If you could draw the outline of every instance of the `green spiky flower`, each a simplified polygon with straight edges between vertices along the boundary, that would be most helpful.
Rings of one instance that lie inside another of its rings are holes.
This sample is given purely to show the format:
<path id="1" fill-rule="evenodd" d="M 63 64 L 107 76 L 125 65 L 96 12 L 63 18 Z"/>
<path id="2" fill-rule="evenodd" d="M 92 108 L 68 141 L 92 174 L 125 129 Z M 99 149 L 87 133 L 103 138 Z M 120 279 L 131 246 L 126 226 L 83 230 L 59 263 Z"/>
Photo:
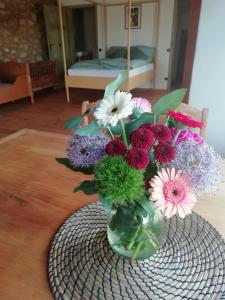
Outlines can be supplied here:
<path id="1" fill-rule="evenodd" d="M 100 163 L 95 166 L 94 171 L 99 192 L 101 194 L 115 204 L 122 204 L 130 202 L 137 201 L 142 199 L 144 194 L 143 179 L 143 171 L 134 169 L 129 166 L 122 156 L 108 156 L 103 158 Z"/>

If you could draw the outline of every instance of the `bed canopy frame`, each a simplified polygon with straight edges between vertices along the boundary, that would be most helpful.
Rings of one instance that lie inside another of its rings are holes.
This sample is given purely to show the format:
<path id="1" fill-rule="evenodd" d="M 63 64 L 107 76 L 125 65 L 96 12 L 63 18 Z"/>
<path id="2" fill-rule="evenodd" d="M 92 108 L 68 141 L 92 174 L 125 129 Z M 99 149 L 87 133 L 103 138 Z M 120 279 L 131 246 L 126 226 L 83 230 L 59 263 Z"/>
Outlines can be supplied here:
<path id="1" fill-rule="evenodd" d="M 158 42 L 159 30 L 160 1 L 161 0 L 146 0 L 134 1 L 134 4 L 156 3 L 156 28 L 155 39 L 156 37 L 155 45 L 156 49 L 154 57 L 154 67 L 153 69 L 131 77 L 130 75 L 131 41 L 131 14 L 132 0 L 124 0 L 124 2 L 120 0 L 80 0 L 82 1 L 72 0 L 68 0 L 69 4 L 64 6 L 69 7 L 75 7 L 79 1 L 82 4 L 91 5 L 99 5 L 103 6 L 105 18 L 104 17 L 105 27 L 105 54 L 107 50 L 107 32 L 106 21 L 107 13 L 106 11 L 108 6 L 121 5 L 128 5 L 128 18 L 127 41 L 127 72 L 128 76 L 126 80 L 120 88 L 124 90 L 129 91 L 146 83 L 152 81 L 153 83 L 156 75 Z M 108 77 L 74 76 L 68 74 L 66 57 L 66 53 L 64 37 L 63 20 L 62 8 L 63 6 L 62 0 L 57 0 L 59 17 L 60 28 L 62 44 L 62 49 L 64 68 L 67 102 L 70 102 L 69 88 L 71 87 L 76 88 L 105 89 L 106 85 L 116 78 L 114 77 Z"/>

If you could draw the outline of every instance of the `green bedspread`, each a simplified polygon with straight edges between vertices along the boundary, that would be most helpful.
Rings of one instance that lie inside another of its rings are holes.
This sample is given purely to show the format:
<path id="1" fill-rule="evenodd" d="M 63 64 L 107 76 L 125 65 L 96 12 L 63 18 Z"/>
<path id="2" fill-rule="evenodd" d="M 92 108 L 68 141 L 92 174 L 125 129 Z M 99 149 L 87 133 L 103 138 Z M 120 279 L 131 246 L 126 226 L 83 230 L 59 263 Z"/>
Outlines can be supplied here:
<path id="1" fill-rule="evenodd" d="M 123 58 L 108 58 L 104 59 L 100 59 L 83 61 L 76 63 L 70 67 L 72 69 L 78 68 L 81 69 L 120 69 L 122 70 L 127 69 L 127 59 Z M 133 69 L 147 64 L 148 63 L 144 60 L 140 59 L 132 59 L 130 63 L 130 68 Z"/>

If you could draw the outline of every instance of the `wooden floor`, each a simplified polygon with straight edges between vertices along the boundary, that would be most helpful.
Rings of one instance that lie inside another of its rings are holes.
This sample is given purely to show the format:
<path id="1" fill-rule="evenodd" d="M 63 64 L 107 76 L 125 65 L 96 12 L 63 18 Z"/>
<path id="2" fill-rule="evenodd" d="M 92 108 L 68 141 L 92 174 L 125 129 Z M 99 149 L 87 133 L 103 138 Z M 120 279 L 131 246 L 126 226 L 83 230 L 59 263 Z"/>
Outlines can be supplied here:
<path id="1" fill-rule="evenodd" d="M 40 130 L 63 133 L 67 133 L 64 129 L 64 121 L 75 115 L 80 113 L 81 102 L 84 100 L 94 101 L 101 98 L 103 94 L 103 91 L 82 89 L 71 89 L 71 101 L 68 105 L 66 98 L 65 89 L 55 91 L 53 90 L 47 90 L 35 93 L 35 103 L 31 106 L 29 99 L 25 99 L 0 105 L 0 138 L 24 128 L 36 129 Z M 145 97 L 150 100 L 153 105 L 158 98 L 165 93 L 162 92 L 144 89 L 137 89 L 132 92 L 133 96 Z"/>

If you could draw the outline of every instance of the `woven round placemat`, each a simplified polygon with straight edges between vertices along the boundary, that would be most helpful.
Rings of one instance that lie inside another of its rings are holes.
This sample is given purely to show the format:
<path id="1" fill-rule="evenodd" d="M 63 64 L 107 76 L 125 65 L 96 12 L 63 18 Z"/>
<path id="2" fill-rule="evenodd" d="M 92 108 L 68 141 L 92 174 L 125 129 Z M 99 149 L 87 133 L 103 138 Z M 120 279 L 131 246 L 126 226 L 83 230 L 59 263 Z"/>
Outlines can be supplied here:
<path id="1" fill-rule="evenodd" d="M 49 282 L 56 300 L 94 300 L 147 299 L 156 300 L 160 299 L 167 300 L 171 299 L 176 300 L 180 299 L 201 300 L 225 299 L 225 242 L 216 230 L 205 220 L 193 212 L 183 220 L 175 217 L 166 222 L 164 242 L 160 250 L 154 255 L 148 259 L 140 261 L 132 261 L 120 257 L 113 253 L 108 243 L 106 233 L 106 226 L 107 216 L 101 203 L 94 203 L 86 206 L 73 214 L 62 226 L 54 238 L 49 255 Z"/>

